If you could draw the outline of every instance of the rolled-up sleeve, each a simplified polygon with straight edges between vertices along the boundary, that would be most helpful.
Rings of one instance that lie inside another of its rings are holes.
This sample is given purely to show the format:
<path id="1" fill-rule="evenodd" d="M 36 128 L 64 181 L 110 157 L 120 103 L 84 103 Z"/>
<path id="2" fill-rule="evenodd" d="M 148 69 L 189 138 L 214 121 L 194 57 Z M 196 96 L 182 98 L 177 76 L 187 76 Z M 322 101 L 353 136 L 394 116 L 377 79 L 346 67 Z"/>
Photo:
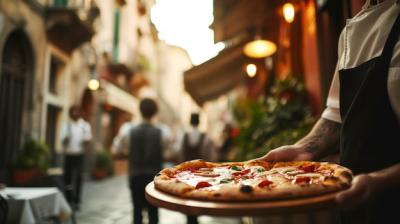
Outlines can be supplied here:
<path id="1" fill-rule="evenodd" d="M 336 68 L 327 99 L 326 108 L 323 112 L 321 116 L 322 118 L 336 122 L 341 123 L 340 109 L 339 98 L 339 91 L 340 87 L 338 73 L 338 66 L 336 66 Z"/>

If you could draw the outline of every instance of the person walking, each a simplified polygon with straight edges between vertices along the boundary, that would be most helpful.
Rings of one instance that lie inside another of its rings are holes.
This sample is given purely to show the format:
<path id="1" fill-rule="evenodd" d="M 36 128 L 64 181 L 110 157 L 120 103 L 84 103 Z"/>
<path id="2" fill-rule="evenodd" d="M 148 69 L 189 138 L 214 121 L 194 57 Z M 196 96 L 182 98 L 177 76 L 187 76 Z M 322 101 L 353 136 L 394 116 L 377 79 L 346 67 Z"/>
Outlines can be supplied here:
<path id="1" fill-rule="evenodd" d="M 70 121 L 64 124 L 61 130 L 61 139 L 63 147 L 64 157 L 64 180 L 66 197 L 73 209 L 79 210 L 81 199 L 82 188 L 83 182 L 82 183 L 84 168 L 85 156 L 86 150 L 88 150 L 92 136 L 90 124 L 81 118 L 81 111 L 79 106 L 72 106 L 69 111 Z"/>
<path id="2" fill-rule="evenodd" d="M 152 181 L 154 177 L 162 168 L 163 152 L 163 137 L 162 130 L 154 124 L 154 119 L 158 111 L 157 103 L 153 99 L 145 98 L 140 101 L 139 109 L 142 117 L 142 121 L 136 124 L 128 124 L 123 131 L 122 129 L 118 141 L 115 142 L 116 151 L 124 150 L 126 146 L 128 148 L 129 168 L 129 184 L 133 206 L 133 224 L 143 224 L 142 209 L 147 208 L 149 224 L 154 224 L 158 223 L 158 208 L 148 203 L 145 197 L 145 186 Z"/>

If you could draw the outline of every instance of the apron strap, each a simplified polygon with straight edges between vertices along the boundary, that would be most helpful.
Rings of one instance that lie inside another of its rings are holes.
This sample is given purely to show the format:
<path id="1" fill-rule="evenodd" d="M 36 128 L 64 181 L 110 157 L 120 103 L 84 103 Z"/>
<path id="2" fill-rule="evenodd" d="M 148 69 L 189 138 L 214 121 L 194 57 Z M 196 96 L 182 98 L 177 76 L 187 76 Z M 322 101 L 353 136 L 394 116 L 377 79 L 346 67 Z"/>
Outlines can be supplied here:
<path id="1" fill-rule="evenodd" d="M 390 64 L 393 53 L 394 48 L 398 40 L 400 32 L 400 14 L 399 14 L 396 19 L 388 36 L 382 52 L 382 56 L 385 64 L 386 63 L 389 65 L 386 67 L 390 67 Z"/>

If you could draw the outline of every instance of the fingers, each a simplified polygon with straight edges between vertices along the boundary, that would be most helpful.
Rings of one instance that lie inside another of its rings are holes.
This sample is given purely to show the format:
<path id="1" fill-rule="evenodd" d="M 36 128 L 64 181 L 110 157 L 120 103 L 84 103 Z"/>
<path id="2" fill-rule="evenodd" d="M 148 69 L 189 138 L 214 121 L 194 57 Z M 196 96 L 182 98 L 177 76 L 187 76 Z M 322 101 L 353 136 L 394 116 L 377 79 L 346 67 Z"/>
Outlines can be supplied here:
<path id="1" fill-rule="evenodd" d="M 269 152 L 264 156 L 259 159 L 262 160 L 269 162 L 286 161 L 288 161 L 295 159 L 294 158 L 297 154 L 296 150 L 291 146 L 284 146 L 277 148 Z"/>
<path id="2" fill-rule="evenodd" d="M 261 157 L 256 160 L 261 160 L 269 162 L 288 161 L 292 161 L 297 160 L 295 161 L 304 160 L 311 160 L 312 158 L 312 154 L 308 152 L 307 152 L 301 147 L 294 145 L 289 145 L 287 146 L 283 146 L 275 149 L 271 151 L 262 157 Z"/>
<path id="3" fill-rule="evenodd" d="M 350 188 L 340 193 L 336 196 L 336 200 L 341 209 L 345 210 L 349 210 L 354 208 L 356 207 L 367 200 L 368 200 L 369 196 L 368 190 L 369 178 L 364 175 L 360 175 L 355 177 Z"/>
<path id="4" fill-rule="evenodd" d="M 271 151 L 265 155 L 264 156 L 259 158 L 258 160 L 262 160 L 264 161 L 271 162 L 275 161 L 275 155 L 274 151 Z"/>
<path id="5" fill-rule="evenodd" d="M 294 160 L 301 161 L 309 161 L 313 160 L 313 155 L 311 153 L 305 152 L 301 152 L 303 153 L 300 153 L 296 156 Z"/>

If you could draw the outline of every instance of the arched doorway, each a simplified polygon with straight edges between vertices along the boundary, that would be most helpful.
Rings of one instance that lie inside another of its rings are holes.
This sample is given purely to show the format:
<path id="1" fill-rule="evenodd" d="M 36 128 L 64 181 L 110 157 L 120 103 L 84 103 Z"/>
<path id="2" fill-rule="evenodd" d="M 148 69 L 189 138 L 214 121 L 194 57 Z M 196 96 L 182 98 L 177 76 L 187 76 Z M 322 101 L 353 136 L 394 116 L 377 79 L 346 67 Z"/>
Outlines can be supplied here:
<path id="1" fill-rule="evenodd" d="M 31 88 L 33 65 L 32 61 L 33 57 L 31 45 L 29 40 L 25 33 L 21 30 L 18 30 L 11 33 L 6 40 L 1 55 L 0 86 L 0 182 L 8 182 L 8 169 L 13 161 L 16 153 L 19 148 L 21 143 L 23 111 L 32 94 L 26 91 L 31 91 Z"/>

